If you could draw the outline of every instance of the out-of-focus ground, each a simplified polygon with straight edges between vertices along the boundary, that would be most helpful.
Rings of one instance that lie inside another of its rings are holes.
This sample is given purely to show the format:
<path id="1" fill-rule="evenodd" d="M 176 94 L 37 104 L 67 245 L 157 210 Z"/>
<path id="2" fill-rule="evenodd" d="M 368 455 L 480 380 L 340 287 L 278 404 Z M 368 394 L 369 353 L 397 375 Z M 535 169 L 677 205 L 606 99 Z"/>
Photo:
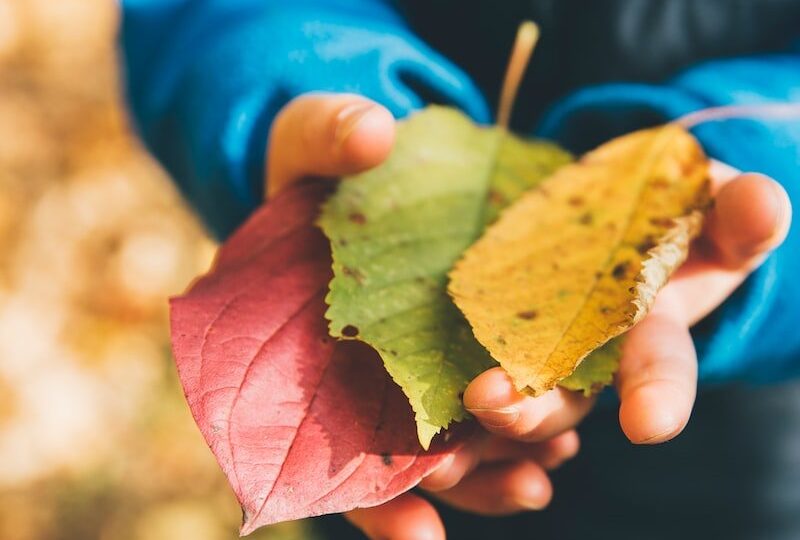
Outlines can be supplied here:
<path id="1" fill-rule="evenodd" d="M 235 538 L 241 512 L 192 421 L 178 385 L 169 351 L 166 298 L 183 290 L 192 277 L 206 269 L 215 250 L 158 166 L 146 155 L 129 130 L 120 94 L 115 53 L 117 6 L 112 0 L 0 0 L 0 540 L 213 540 Z M 305 524 L 299 523 L 259 532 L 253 538 L 279 540 L 311 538 Z"/>

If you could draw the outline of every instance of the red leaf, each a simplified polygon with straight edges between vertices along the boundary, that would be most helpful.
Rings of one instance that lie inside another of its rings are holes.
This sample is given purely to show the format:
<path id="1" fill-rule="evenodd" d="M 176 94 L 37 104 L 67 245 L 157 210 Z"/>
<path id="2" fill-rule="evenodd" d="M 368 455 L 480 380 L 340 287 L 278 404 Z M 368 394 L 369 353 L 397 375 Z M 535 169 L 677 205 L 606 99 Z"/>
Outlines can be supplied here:
<path id="1" fill-rule="evenodd" d="M 196 422 L 230 482 L 244 511 L 243 535 L 270 523 L 382 504 L 413 487 L 454 449 L 462 437 L 444 437 L 426 454 L 419 445 L 410 405 L 398 387 L 390 380 L 374 350 L 358 342 L 337 342 L 328 337 L 324 298 L 331 275 L 329 242 L 314 225 L 320 204 L 329 193 L 329 183 L 312 182 L 295 185 L 257 212 L 221 249 L 212 272 L 197 281 L 187 294 L 170 302 L 173 348 L 183 388 Z"/>

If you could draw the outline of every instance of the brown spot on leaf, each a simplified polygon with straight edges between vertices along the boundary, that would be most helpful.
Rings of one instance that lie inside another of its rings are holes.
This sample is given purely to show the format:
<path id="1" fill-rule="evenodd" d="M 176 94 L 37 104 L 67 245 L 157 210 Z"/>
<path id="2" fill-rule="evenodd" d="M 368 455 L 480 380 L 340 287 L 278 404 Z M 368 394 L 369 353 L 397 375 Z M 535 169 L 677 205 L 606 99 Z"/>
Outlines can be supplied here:
<path id="1" fill-rule="evenodd" d="M 354 212 L 349 215 L 349 220 L 354 223 L 361 225 L 365 224 L 367 220 L 365 215 L 359 212 Z"/>
<path id="2" fill-rule="evenodd" d="M 656 226 L 666 228 L 672 227 L 674 224 L 674 220 L 671 218 L 655 217 L 650 219 L 650 223 Z"/>
<path id="3" fill-rule="evenodd" d="M 344 266 L 342 269 L 344 275 L 353 278 L 359 284 L 363 282 L 364 277 L 362 273 L 358 270 L 350 267 Z"/>
<path id="4" fill-rule="evenodd" d="M 681 163 L 681 172 L 683 176 L 691 176 L 693 172 L 700 164 L 704 164 L 705 161 L 704 156 L 701 156 L 697 149 L 693 149 L 691 155 L 691 159 L 686 160 Z"/>
<path id="5" fill-rule="evenodd" d="M 653 188 L 660 189 L 665 189 L 670 187 L 671 183 L 668 178 L 661 177 L 653 179 L 652 184 Z"/>
<path id="6" fill-rule="evenodd" d="M 568 199 L 568 203 L 572 206 L 577 207 L 582 206 L 585 202 L 583 198 L 579 196 L 573 196 Z"/>
<path id="7" fill-rule="evenodd" d="M 351 325 L 347 325 L 341 329 L 341 334 L 345 337 L 349 338 L 353 338 L 357 337 L 359 333 L 359 329 L 355 326 Z"/>
<path id="8" fill-rule="evenodd" d="M 627 276 L 631 266 L 631 264 L 629 261 L 625 261 L 618 264 L 613 268 L 612 272 L 612 276 L 617 280 L 622 280 Z"/>
<path id="9" fill-rule="evenodd" d="M 607 315 L 613 312 L 614 311 L 613 308 L 612 308 L 608 306 L 603 306 L 600 309 L 600 311 L 603 315 Z"/>
<path id="10" fill-rule="evenodd" d="M 591 212 L 587 212 L 585 213 L 579 217 L 578 222 L 583 225 L 590 225 L 594 222 L 594 218 Z"/>
<path id="11" fill-rule="evenodd" d="M 643 255 L 652 249 L 657 245 L 655 238 L 652 236 L 647 236 L 643 241 L 639 243 L 636 247 L 637 252 Z"/>
<path id="12" fill-rule="evenodd" d="M 535 310 L 525 310 L 527 311 L 522 311 L 517 313 L 516 316 L 521 319 L 526 320 L 531 320 L 535 319 L 538 315 L 538 312 Z"/>
<path id="13" fill-rule="evenodd" d="M 488 199 L 492 204 L 500 205 L 505 204 L 506 200 L 500 193 L 495 190 L 490 190 L 488 194 Z"/>
<path id="14" fill-rule="evenodd" d="M 496 340 L 497 342 L 498 343 L 502 345 L 506 345 L 507 343 L 504 337 L 502 336 L 497 336 Z"/>

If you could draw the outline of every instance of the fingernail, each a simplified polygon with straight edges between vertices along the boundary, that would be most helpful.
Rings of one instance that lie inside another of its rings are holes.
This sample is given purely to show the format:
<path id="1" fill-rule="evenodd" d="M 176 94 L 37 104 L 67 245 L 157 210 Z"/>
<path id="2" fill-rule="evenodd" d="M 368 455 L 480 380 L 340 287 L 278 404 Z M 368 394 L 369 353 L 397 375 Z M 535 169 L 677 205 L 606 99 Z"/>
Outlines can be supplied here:
<path id="1" fill-rule="evenodd" d="M 467 409 L 470 413 L 477 417 L 480 422 L 487 427 L 502 428 L 509 426 L 518 420 L 520 413 L 518 407 L 509 407 L 490 409 L 476 409 L 478 408 Z"/>
<path id="2" fill-rule="evenodd" d="M 357 128 L 361 122 L 370 111 L 376 108 L 375 103 L 365 102 L 357 102 L 343 108 L 337 115 L 337 125 L 335 135 L 335 141 L 337 145 L 343 144 L 347 139 Z"/>
<path id="3" fill-rule="evenodd" d="M 782 242 L 789 227 L 791 218 L 790 211 L 785 203 L 788 198 L 788 194 L 782 186 L 776 182 L 772 181 L 771 185 L 777 209 L 777 213 L 775 221 L 775 225 L 772 236 L 768 241 L 769 246 L 776 246 Z"/>
<path id="4" fill-rule="evenodd" d="M 514 503 L 519 507 L 531 510 L 542 510 L 547 506 L 547 502 L 540 499 L 535 499 L 523 497 L 514 497 Z"/>
<path id="5" fill-rule="evenodd" d="M 749 173 L 748 176 L 759 177 L 768 183 L 772 201 L 772 207 L 773 221 L 771 226 L 769 235 L 766 239 L 755 245 L 751 243 L 747 243 L 739 248 L 737 255 L 744 258 L 750 257 L 768 252 L 779 246 L 783 241 L 788 230 L 791 218 L 791 213 L 787 209 L 786 203 L 788 196 L 784 188 L 778 183 L 765 175 L 758 173 Z"/>
<path id="6" fill-rule="evenodd" d="M 533 488 L 534 493 L 529 493 L 523 494 L 519 493 L 505 499 L 505 506 L 510 507 L 514 507 L 529 510 L 542 510 L 549 504 L 549 498 L 541 493 L 539 493 L 542 489 Z M 527 486 L 528 489 L 534 486 Z"/>
<path id="7" fill-rule="evenodd" d="M 515 497 L 511 500 L 511 504 L 507 506 L 515 506 L 518 508 L 523 508 L 527 510 L 543 510 L 546 505 L 539 501 L 535 501 L 531 499 L 527 499 L 523 497 Z"/>

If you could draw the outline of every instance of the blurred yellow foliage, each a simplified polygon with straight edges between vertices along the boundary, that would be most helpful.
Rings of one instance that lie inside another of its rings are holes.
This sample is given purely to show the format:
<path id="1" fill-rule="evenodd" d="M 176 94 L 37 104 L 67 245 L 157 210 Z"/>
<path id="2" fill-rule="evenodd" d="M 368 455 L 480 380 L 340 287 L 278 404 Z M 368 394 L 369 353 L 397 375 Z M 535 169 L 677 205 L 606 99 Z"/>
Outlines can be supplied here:
<path id="1" fill-rule="evenodd" d="M 187 210 L 168 179 L 131 134 L 121 98 L 115 49 L 118 13 L 116 3 L 106 0 L 0 0 L 0 261 L 0 537 L 4 540 L 128 540 L 213 540 L 235 538 L 241 513 L 192 420 L 181 394 L 169 352 L 166 298 L 182 289 L 209 265 L 215 247 Z M 263 531 L 254 538 L 278 540 L 310 538 L 303 523 Z"/>

